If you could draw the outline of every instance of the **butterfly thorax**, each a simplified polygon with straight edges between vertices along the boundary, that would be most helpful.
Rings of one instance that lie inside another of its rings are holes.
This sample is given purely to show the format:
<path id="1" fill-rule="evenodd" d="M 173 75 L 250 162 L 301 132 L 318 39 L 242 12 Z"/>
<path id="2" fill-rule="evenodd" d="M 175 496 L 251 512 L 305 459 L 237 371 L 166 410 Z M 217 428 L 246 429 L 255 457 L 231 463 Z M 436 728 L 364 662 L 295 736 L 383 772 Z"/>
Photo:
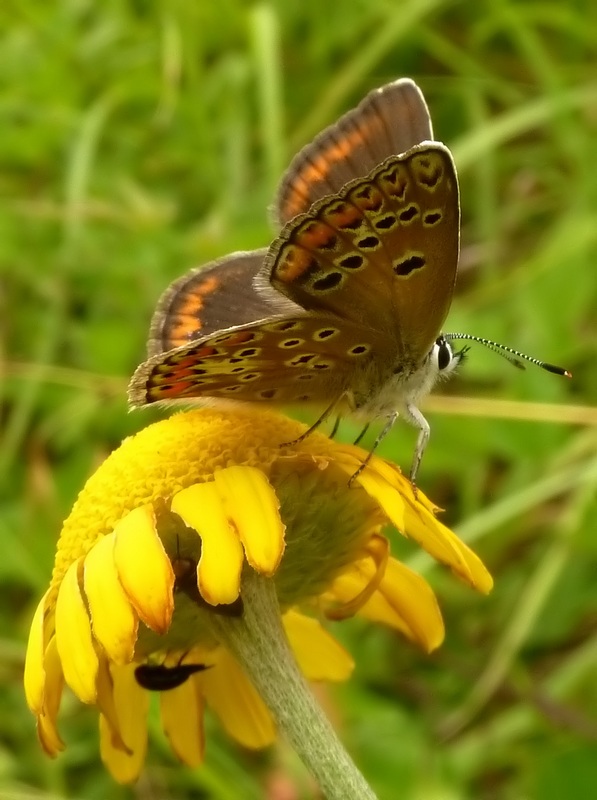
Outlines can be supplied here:
<path id="1" fill-rule="evenodd" d="M 352 389 L 347 393 L 352 409 L 364 417 L 375 417 L 403 411 L 408 405 L 417 405 L 432 389 L 438 379 L 445 379 L 451 375 L 462 358 L 462 352 L 454 353 L 450 345 L 440 336 L 427 356 L 419 363 L 403 359 L 398 363 L 380 368 L 379 359 L 371 363 L 362 373 Z"/>
<path id="2" fill-rule="evenodd" d="M 387 414 L 400 409 L 405 403 L 413 401 L 427 394 L 432 388 L 437 378 L 437 369 L 433 363 L 430 352 L 420 364 L 402 361 L 397 364 L 382 364 L 378 359 L 363 367 L 358 376 L 354 376 L 355 381 L 348 394 L 349 402 L 354 411 L 361 412 L 358 416 L 374 417 Z"/>

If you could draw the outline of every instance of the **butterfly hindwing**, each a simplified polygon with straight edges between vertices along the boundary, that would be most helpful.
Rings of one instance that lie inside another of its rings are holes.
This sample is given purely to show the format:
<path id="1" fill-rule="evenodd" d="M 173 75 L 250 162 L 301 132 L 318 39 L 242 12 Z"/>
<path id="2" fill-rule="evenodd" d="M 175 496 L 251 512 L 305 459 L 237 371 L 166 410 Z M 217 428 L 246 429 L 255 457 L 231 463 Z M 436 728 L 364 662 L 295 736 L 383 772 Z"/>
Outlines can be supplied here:
<path id="1" fill-rule="evenodd" d="M 378 335 L 357 326 L 347 325 L 331 315 L 301 315 L 274 319 L 268 319 L 226 329 L 165 353 L 152 357 L 136 370 L 129 389 L 129 400 L 133 406 L 196 398 L 218 398 L 269 403 L 326 402 L 332 396 L 339 396 L 350 385 L 355 372 L 363 368 L 371 354 L 379 346 Z"/>
<path id="2" fill-rule="evenodd" d="M 272 289 L 257 294 L 253 285 L 254 277 L 262 268 L 267 248 L 258 250 L 234 253 L 192 270 L 171 284 L 159 300 L 151 323 L 148 344 L 148 355 L 152 356 L 170 350 L 234 325 L 240 325 L 270 316 L 277 316 L 285 311 L 296 310 L 290 302 Z"/>
<path id="3" fill-rule="evenodd" d="M 411 79 L 401 79 L 370 92 L 357 107 L 344 114 L 339 120 L 324 130 L 295 156 L 280 183 L 275 204 L 276 221 L 282 225 L 297 215 L 305 212 L 318 200 L 327 195 L 336 194 L 351 180 L 364 177 L 391 155 L 404 153 L 418 143 L 433 139 L 431 120 L 425 100 L 420 90 Z"/>

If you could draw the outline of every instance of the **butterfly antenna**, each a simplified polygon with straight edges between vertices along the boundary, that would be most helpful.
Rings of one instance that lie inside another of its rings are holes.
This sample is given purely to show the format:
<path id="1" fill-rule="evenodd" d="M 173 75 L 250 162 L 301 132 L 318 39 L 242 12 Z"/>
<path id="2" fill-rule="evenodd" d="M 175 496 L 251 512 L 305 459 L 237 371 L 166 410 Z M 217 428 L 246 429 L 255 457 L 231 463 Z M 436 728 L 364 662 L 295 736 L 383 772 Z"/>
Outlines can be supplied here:
<path id="1" fill-rule="evenodd" d="M 444 338 L 449 341 L 458 340 L 465 340 L 479 343 L 496 353 L 508 361 L 514 366 L 520 369 L 526 369 L 521 359 L 529 362 L 549 372 L 566 377 L 571 378 L 572 374 L 567 370 L 563 368 L 543 361 L 535 358 L 509 347 L 484 338 L 462 333 L 444 333 Z"/>

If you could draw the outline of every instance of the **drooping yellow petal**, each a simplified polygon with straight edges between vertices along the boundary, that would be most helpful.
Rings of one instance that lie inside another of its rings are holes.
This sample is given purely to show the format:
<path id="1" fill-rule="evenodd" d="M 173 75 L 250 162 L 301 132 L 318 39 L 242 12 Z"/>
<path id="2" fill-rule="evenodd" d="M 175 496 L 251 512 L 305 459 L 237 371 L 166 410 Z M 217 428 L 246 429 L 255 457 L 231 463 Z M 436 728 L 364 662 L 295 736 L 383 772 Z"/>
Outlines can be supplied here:
<path id="1" fill-rule="evenodd" d="M 132 659 L 137 635 L 138 618 L 119 580 L 114 559 L 114 551 L 115 537 L 112 533 L 100 538 L 84 559 L 84 590 L 88 601 L 94 636 L 104 648 L 109 658 L 117 664 L 129 663 Z"/>
<path id="2" fill-rule="evenodd" d="M 437 509 L 419 490 L 415 491 L 410 483 L 401 474 L 379 459 L 375 459 L 373 468 L 369 465 L 357 479 L 371 497 L 377 501 L 388 518 L 403 535 L 413 539 L 433 557 L 440 562 L 447 565 L 460 577 L 475 588 L 485 593 L 489 592 L 493 584 L 491 577 L 479 558 L 451 531 L 436 519 L 433 512 Z"/>
<path id="3" fill-rule="evenodd" d="M 96 683 L 97 689 L 97 703 L 101 716 L 108 725 L 111 732 L 111 741 L 114 748 L 122 751 L 131 756 L 130 749 L 123 740 L 120 728 L 120 722 L 114 699 L 114 685 L 108 662 L 105 658 L 100 659 L 97 679 Z"/>
<path id="4" fill-rule="evenodd" d="M 477 590 L 485 594 L 489 593 L 494 585 L 490 574 L 476 554 L 449 529 L 438 520 L 422 504 L 414 502 L 406 502 L 405 513 L 406 534 L 419 543 L 430 555 L 451 568 L 453 572 Z"/>
<path id="5" fill-rule="evenodd" d="M 149 628 L 159 634 L 166 634 L 170 625 L 174 606 L 173 593 L 175 578 L 171 563 L 158 536 L 154 511 L 152 505 L 146 505 L 134 509 L 119 521 L 113 531 L 115 536 L 114 557 L 120 583 L 139 617 Z"/>
<path id="6" fill-rule="evenodd" d="M 54 758 L 65 749 L 65 745 L 59 735 L 55 724 L 55 720 L 50 719 L 43 713 L 37 717 L 37 733 L 38 739 L 44 751 L 49 757 Z"/>
<path id="7" fill-rule="evenodd" d="M 413 639 L 423 647 L 427 652 L 431 652 L 442 644 L 444 637 L 444 625 L 440 609 L 435 594 L 425 579 L 395 559 L 390 559 L 382 582 L 378 591 L 405 621 L 412 633 Z M 367 605 L 359 612 L 368 617 Z"/>
<path id="8" fill-rule="evenodd" d="M 354 668 L 354 661 L 348 653 L 321 625 L 317 620 L 305 616 L 293 610 L 289 610 L 283 617 L 284 627 L 298 664 L 301 670 L 309 680 L 318 681 L 343 681 L 349 678 Z"/>
<path id="9" fill-rule="evenodd" d="M 405 512 L 403 495 L 397 492 L 387 480 L 382 475 L 367 468 L 358 477 L 358 483 L 364 488 L 368 495 L 374 499 L 379 505 L 387 516 L 399 530 L 404 530 L 405 520 Z"/>
<path id="10" fill-rule="evenodd" d="M 433 514 L 441 510 L 439 506 L 433 503 L 419 488 L 415 488 L 408 477 L 404 475 L 398 465 L 373 455 L 369 459 L 366 469 L 360 474 L 357 480 L 364 486 L 361 477 L 370 474 L 375 476 L 405 498 L 410 498 L 421 505 Z M 356 469 L 369 454 L 358 446 L 342 444 L 337 447 L 337 457 L 343 468 L 352 475 Z"/>
<path id="11" fill-rule="evenodd" d="M 452 571 L 476 589 L 486 594 L 491 591 L 493 580 L 480 559 L 448 528 L 436 519 L 435 512 L 439 509 L 419 490 L 415 490 L 410 482 L 403 476 L 398 467 L 373 457 L 365 470 L 359 475 L 358 480 L 370 497 L 376 500 L 388 518 L 402 534 L 414 540 L 439 562 L 450 567 Z M 349 474 L 354 465 L 349 444 L 342 448 L 348 456 L 340 465 Z"/>
<path id="12" fill-rule="evenodd" d="M 418 643 L 425 651 L 430 652 L 438 647 L 442 643 L 444 635 L 444 626 L 437 600 L 431 588 L 425 579 L 413 572 L 400 562 L 390 558 L 387 565 L 384 576 L 377 589 L 357 613 L 370 620 L 386 624 L 400 631 L 408 638 Z M 369 559 L 364 559 L 355 563 L 336 579 L 324 597 L 328 600 L 343 601 L 354 596 L 370 582 L 374 567 Z"/>
<path id="13" fill-rule="evenodd" d="M 37 715 L 41 713 L 44 701 L 45 678 L 44 663 L 45 646 L 44 637 L 44 620 L 46 609 L 46 599 L 49 593 L 49 589 L 43 596 L 36 609 L 31 625 L 26 653 L 24 671 L 24 685 L 27 704 L 33 713 Z"/>
<path id="14" fill-rule="evenodd" d="M 56 642 L 66 682 L 83 703 L 94 704 L 96 700 L 96 679 L 98 668 L 98 658 L 94 647 L 90 622 L 85 602 L 81 593 L 79 581 L 79 571 L 82 566 L 82 559 L 73 562 L 67 570 L 59 589 L 55 608 Z"/>
<path id="15" fill-rule="evenodd" d="M 272 718 L 262 699 L 232 656 L 227 651 L 222 650 L 217 665 L 201 674 L 204 697 L 209 706 L 218 716 L 223 726 L 231 736 L 246 747 L 258 749 L 269 745 L 275 740 L 276 732 Z"/>
<path id="16" fill-rule="evenodd" d="M 431 502 L 419 488 L 415 488 L 409 479 L 405 476 L 397 465 L 375 456 L 373 456 L 368 465 L 368 471 L 373 471 L 397 492 L 405 498 L 409 498 L 421 505 L 433 514 L 441 510 L 438 506 Z"/>
<path id="17" fill-rule="evenodd" d="M 412 632 L 404 620 L 380 593 L 377 590 L 359 611 L 359 615 L 386 624 L 404 634 L 408 639 L 413 640 Z M 361 591 L 368 582 L 367 577 L 353 564 L 339 576 L 335 580 L 326 592 L 321 596 L 326 603 L 345 602 Z"/>
<path id="18" fill-rule="evenodd" d="M 134 664 L 111 668 L 114 691 L 114 706 L 118 715 L 118 727 L 127 750 L 123 750 L 121 744 L 113 735 L 113 728 L 104 716 L 100 714 L 100 749 L 102 760 L 116 781 L 120 783 L 131 783 L 138 777 L 145 759 L 147 744 L 147 718 L 149 702 L 148 693 L 137 684 L 134 675 Z"/>
<path id="19" fill-rule="evenodd" d="M 371 575 L 363 573 L 366 582 L 361 590 L 356 593 L 340 606 L 326 609 L 325 614 L 328 619 L 337 621 L 351 617 L 367 602 L 377 589 L 384 576 L 389 557 L 390 544 L 386 538 L 378 534 L 373 534 L 366 546 L 366 553 L 372 560 L 375 568 Z"/>
<path id="20" fill-rule="evenodd" d="M 198 567 L 198 583 L 201 594 L 211 605 L 232 603 L 238 598 L 240 587 L 240 577 L 243 561 L 243 550 L 236 531 L 230 523 L 223 501 L 214 483 L 209 482 L 191 486 L 177 493 L 173 498 L 171 509 L 182 518 L 186 525 L 198 531 L 202 541 L 201 555 Z"/>
<path id="21" fill-rule="evenodd" d="M 214 473 L 215 484 L 223 500 L 227 515 L 232 519 L 244 548 L 248 563 L 257 571 L 266 576 L 274 575 L 284 551 L 284 537 L 285 527 L 281 519 L 279 511 L 280 503 L 273 488 L 262 470 L 247 466 L 232 466 Z"/>
<path id="22" fill-rule="evenodd" d="M 57 730 L 57 720 L 64 684 L 64 678 L 61 664 L 56 645 L 55 636 L 47 644 L 44 660 L 44 670 L 46 677 L 43 711 L 38 715 L 38 723 L 37 728 L 38 736 L 44 750 L 50 757 L 54 757 L 65 748 L 64 744 Z"/>
<path id="23" fill-rule="evenodd" d="M 204 706 L 201 691 L 202 675 L 192 675 L 187 681 L 180 686 L 160 694 L 160 706 L 162 726 L 169 740 L 173 751 L 180 761 L 190 767 L 198 767 L 203 761 L 205 743 L 203 721 Z"/>

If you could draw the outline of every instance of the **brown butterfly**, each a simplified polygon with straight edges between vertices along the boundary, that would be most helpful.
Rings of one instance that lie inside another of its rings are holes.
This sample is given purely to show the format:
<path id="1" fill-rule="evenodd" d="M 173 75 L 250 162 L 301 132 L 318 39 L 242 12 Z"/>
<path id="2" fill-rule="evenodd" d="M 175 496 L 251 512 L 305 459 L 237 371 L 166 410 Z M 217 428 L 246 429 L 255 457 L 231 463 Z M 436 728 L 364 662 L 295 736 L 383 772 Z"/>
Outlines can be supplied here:
<path id="1" fill-rule="evenodd" d="M 429 436 L 429 425 L 417 405 L 441 375 L 451 374 L 466 352 L 453 350 L 452 339 L 470 338 L 507 353 L 506 358 L 521 367 L 517 355 L 563 375 L 567 372 L 491 342 L 461 334 L 440 335 L 451 302 L 458 264 L 460 219 L 458 179 L 449 148 L 433 139 L 431 119 L 422 93 L 413 81 L 403 78 L 374 91 L 304 148 L 293 160 L 279 187 L 274 213 L 283 230 L 268 249 L 231 255 L 194 271 L 175 282 L 161 298 L 151 326 L 148 360 L 135 371 L 128 394 L 132 406 L 206 398 L 285 404 L 317 403 L 326 409 L 308 433 L 332 411 L 351 412 L 363 418 L 386 417 L 386 423 L 373 450 L 401 415 L 420 431 L 410 474 L 413 483 Z"/>

